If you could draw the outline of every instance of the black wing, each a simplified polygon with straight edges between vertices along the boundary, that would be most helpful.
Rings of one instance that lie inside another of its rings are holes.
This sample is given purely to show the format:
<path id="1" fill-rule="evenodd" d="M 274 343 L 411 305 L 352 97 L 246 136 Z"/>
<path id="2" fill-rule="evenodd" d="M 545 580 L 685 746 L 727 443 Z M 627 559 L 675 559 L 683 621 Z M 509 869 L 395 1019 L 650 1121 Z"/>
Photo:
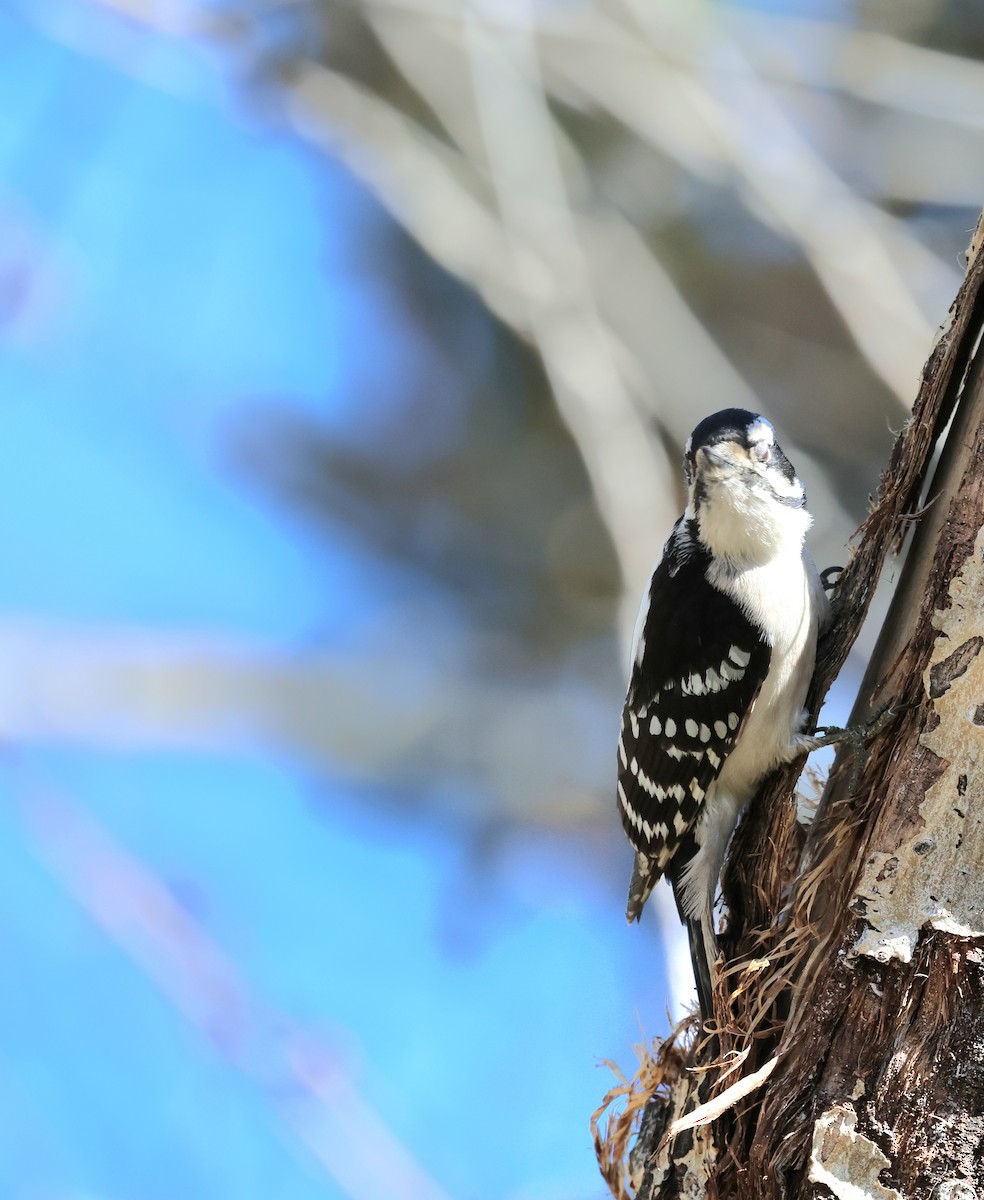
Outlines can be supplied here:
<path id="1" fill-rule="evenodd" d="M 649 586 L 648 609 L 637 632 L 637 649 L 624 710 L 618 749 L 618 802 L 623 825 L 635 848 L 652 858 L 654 884 L 683 844 L 689 842 L 705 796 L 729 755 L 769 667 L 771 652 L 759 629 L 733 601 L 706 581 L 710 555 L 698 540 L 692 523 L 679 519 Z"/>

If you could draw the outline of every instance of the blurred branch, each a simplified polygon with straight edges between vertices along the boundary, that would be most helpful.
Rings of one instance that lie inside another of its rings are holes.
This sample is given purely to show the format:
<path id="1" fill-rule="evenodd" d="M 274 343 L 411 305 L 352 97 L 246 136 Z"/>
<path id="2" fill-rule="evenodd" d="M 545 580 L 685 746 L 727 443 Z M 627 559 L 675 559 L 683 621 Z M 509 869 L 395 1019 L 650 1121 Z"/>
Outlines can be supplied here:
<path id="1" fill-rule="evenodd" d="M 439 674 L 418 613 L 409 604 L 403 614 L 406 624 L 367 650 L 354 646 L 335 656 L 300 647 L 296 653 L 223 638 L 148 631 L 67 630 L 8 622 L 0 627 L 0 729 L 11 744 L 54 740 L 115 747 L 272 748 L 287 750 L 301 762 L 348 781 L 352 786 L 387 787 L 405 804 L 416 783 L 427 788 L 431 804 L 434 779 L 468 780 L 468 786 L 448 794 L 457 818 L 467 818 L 469 797 L 475 801 L 475 822 L 495 820 L 551 829 L 608 826 L 604 794 L 609 758 L 604 718 L 613 697 L 600 683 L 594 696 L 562 670 L 500 680 L 490 671 L 476 676 L 474 644 L 458 653 L 445 635 Z"/>
<path id="2" fill-rule="evenodd" d="M 740 6 L 713 3 L 713 19 L 736 41 L 765 83 L 789 84 L 824 92 L 832 90 L 900 113 L 930 117 L 945 123 L 976 129 L 984 128 L 984 65 L 978 60 L 906 42 L 894 35 L 828 20 L 806 18 L 774 10 L 763 12 Z M 542 10 L 534 15 L 545 38 L 551 38 L 551 27 L 569 44 L 587 50 L 621 23 L 612 5 L 579 11 L 575 23 L 569 15 Z M 456 22 L 460 16 L 460 0 L 362 0 L 365 8 L 397 11 L 429 23 Z M 488 18 L 506 29 L 521 23 L 506 4 Z M 630 3 L 644 24 L 649 18 L 647 12 Z M 629 46 L 621 49 L 631 56 Z"/>
<path id="3" fill-rule="evenodd" d="M 661 126 L 670 117 L 685 130 L 692 124 L 712 141 L 718 164 L 733 174 L 739 198 L 784 237 L 797 241 L 862 353 L 904 406 L 911 405 L 912 386 L 935 329 L 920 312 L 908 283 L 895 265 L 900 248 L 914 240 L 904 225 L 866 203 L 844 184 L 807 142 L 738 47 L 712 15 L 717 7 L 704 3 L 707 27 L 695 48 L 691 43 L 690 30 L 678 31 L 634 0 L 633 6 L 649 34 L 649 75 L 675 91 L 675 104 L 621 106 L 619 114 L 645 139 L 667 147 L 668 140 Z M 597 73 L 598 93 L 623 75 L 611 68 Z M 954 268 L 949 281 L 955 286 L 960 274 Z"/>
<path id="4" fill-rule="evenodd" d="M 670 480 L 676 476 L 659 441 L 650 436 L 645 416 L 622 380 L 626 371 L 642 391 L 642 375 L 629 349 L 598 313 L 587 274 L 585 243 L 600 260 L 630 249 L 617 243 L 631 240 L 637 269 L 656 265 L 630 229 L 573 217 L 557 170 L 548 181 L 539 171 L 540 196 L 520 202 L 500 180 L 505 162 L 494 177 L 501 216 L 494 216 L 489 201 L 480 201 L 471 163 L 363 88 L 324 67 L 308 63 L 293 84 L 295 118 L 298 128 L 330 146 L 437 260 L 474 285 L 496 314 L 522 333 L 532 332 L 568 427 L 581 451 L 626 581 L 634 585 L 652 569 L 652 526 L 668 527 L 676 517 L 677 503 Z M 661 272 L 646 282 L 669 304 L 668 324 L 674 327 L 673 310 L 685 307 Z M 691 319 L 688 346 L 709 341 L 698 321 Z M 549 118 L 541 111 L 540 137 L 549 145 L 553 141 Z M 733 371 L 726 392 L 749 394 Z M 536 221 L 527 220 L 527 202 L 538 206 Z M 511 83 L 518 90 L 524 82 L 513 76 Z M 503 149 L 497 140 L 489 152 Z"/>
<path id="5" fill-rule="evenodd" d="M 912 222 L 883 211 L 848 185 L 818 148 L 830 139 L 789 85 L 823 94 L 828 104 L 863 99 L 905 116 L 918 111 L 970 130 L 982 125 L 965 115 L 984 78 L 979 64 L 843 25 L 752 14 L 705 1 L 670 11 L 636 0 L 561 8 L 520 3 L 470 7 L 459 0 L 362 0 L 261 5 L 229 15 L 159 0 L 93 0 L 163 30 L 211 38 L 282 103 L 298 131 L 339 157 L 435 259 L 476 289 L 494 313 L 538 347 L 565 423 L 579 447 L 620 564 L 626 596 L 638 594 L 656 551 L 651 531 L 666 529 L 678 511 L 673 456 L 699 414 L 729 405 L 778 411 L 778 418 L 851 404 L 837 414 L 853 431 L 848 453 L 901 419 L 934 331 L 931 319 L 955 287 L 957 272 L 918 238 Z M 779 243 L 799 249 L 808 265 L 795 281 L 731 266 L 731 296 L 717 296 L 718 320 L 693 292 L 701 271 L 721 273 L 711 231 L 685 210 L 697 193 L 712 207 L 732 199 Z M 844 329 L 894 399 L 894 406 L 862 375 L 830 365 Z M 763 330 L 759 307 L 782 323 L 787 293 L 795 297 L 821 353 L 811 356 L 796 329 Z M 749 335 L 752 347 L 741 364 L 754 388 L 731 363 L 736 332 Z M 263 34 L 287 13 L 299 14 L 297 37 Z M 820 423 L 801 416 L 786 433 L 792 445 Z M 942 87 L 947 62 L 957 83 Z M 902 87 L 908 67 L 919 76 Z M 866 408 L 870 429 L 857 429 Z M 672 279 L 687 280 L 686 296 Z"/>
<path id="6" fill-rule="evenodd" d="M 61 887 L 149 978 L 159 991 L 226 1061 L 251 1083 L 270 1110 L 310 1152 L 343 1193 L 355 1200 L 449 1200 L 444 1192 L 407 1150 L 347 1073 L 339 1057 L 319 1039 L 258 1000 L 227 955 L 145 864 L 125 851 L 79 804 L 29 778 L 7 757 L 8 777 L 23 818 L 24 837 Z"/>
<path id="7" fill-rule="evenodd" d="M 599 315 L 558 157 L 557 140 L 538 77 L 531 8 L 522 2 L 511 9 L 522 20 L 505 32 L 485 22 L 476 10 L 467 10 L 464 21 L 464 42 L 496 199 L 515 274 L 522 289 L 528 319 L 563 416 L 582 453 L 599 508 L 614 539 L 626 580 L 636 580 L 652 564 L 652 526 L 667 527 L 675 517 L 675 499 L 664 481 L 672 477 L 664 449 L 650 437 L 624 385 L 613 351 L 613 337 Z M 528 250 L 539 249 L 539 262 L 534 262 Z"/>
<path id="8" fill-rule="evenodd" d="M 529 85 L 549 97 L 578 97 L 580 103 L 606 111 L 644 143 L 676 159 L 682 168 L 719 183 L 730 183 L 754 215 L 799 244 L 863 354 L 903 404 L 910 404 L 912 385 L 933 332 L 895 264 L 900 254 L 912 253 L 918 244 L 903 224 L 859 198 L 811 148 L 716 16 L 717 6 L 704 3 L 680 28 L 650 6 L 633 5 L 637 22 L 613 19 L 600 9 L 580 9 L 574 14 L 545 13 L 536 28 L 536 52 L 521 59 Z M 400 0 L 367 0 L 368 17 L 411 83 L 423 93 L 459 139 L 469 99 L 461 94 L 462 70 L 456 65 L 463 10 L 457 0 L 425 5 Z M 512 6 L 487 24 L 502 36 L 521 27 L 521 6 Z M 938 287 L 954 287 L 959 273 L 937 263 Z M 427 38 L 428 46 L 407 54 L 405 44 Z M 544 164 L 531 155 L 525 182 Z M 920 259 L 931 257 L 919 246 Z"/>
<path id="9" fill-rule="evenodd" d="M 677 471 L 649 431 L 643 408 L 656 409 L 653 395 L 641 396 L 651 372 L 638 363 L 635 345 L 626 345 L 615 323 L 602 317 L 599 308 L 629 294 L 648 311 L 660 313 L 660 326 L 648 335 L 659 348 L 664 377 L 660 390 L 682 393 L 689 378 L 693 407 L 726 403 L 755 406 L 754 396 L 696 318 L 635 229 L 613 212 L 600 219 L 572 212 L 556 158 L 550 180 L 530 175 L 527 185 L 540 190 L 535 201 L 511 196 L 499 173 L 497 195 L 504 216 L 495 217 L 468 160 L 370 92 L 325 67 L 307 63 L 292 83 L 294 118 L 299 130 L 325 144 L 371 187 L 384 204 L 438 261 L 473 284 L 496 314 L 522 332 L 533 331 L 564 416 L 584 458 L 627 582 L 638 582 L 652 569 L 652 528 L 668 528 L 677 515 L 677 499 L 670 484 Z M 540 137 L 554 145 L 556 128 L 540 103 Z M 527 201 L 538 206 L 537 221 L 527 220 Z M 704 377 L 694 381 L 693 362 L 700 361 Z M 512 87 L 529 87 L 522 79 L 512 76 Z"/>
<path id="10" fill-rule="evenodd" d="M 902 41 L 898 37 L 870 29 L 858 29 L 832 22 L 735 7 L 721 10 L 721 17 L 765 79 L 819 89 L 835 88 L 843 93 L 897 112 L 929 117 L 947 123 L 979 130 L 984 128 L 984 64 L 976 60 Z"/>

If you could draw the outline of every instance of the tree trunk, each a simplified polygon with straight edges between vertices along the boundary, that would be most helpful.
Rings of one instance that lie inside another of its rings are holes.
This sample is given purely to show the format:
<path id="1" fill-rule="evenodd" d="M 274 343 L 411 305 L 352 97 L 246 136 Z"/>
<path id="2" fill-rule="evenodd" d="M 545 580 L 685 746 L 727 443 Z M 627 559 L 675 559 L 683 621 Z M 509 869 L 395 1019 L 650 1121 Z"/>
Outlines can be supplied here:
<path id="1" fill-rule="evenodd" d="M 858 780 L 839 757 L 809 832 L 797 828 L 789 799 L 795 770 L 767 784 L 735 838 L 723 884 L 730 920 L 721 940 L 727 966 L 715 1002 L 715 1027 L 700 1039 L 692 1023 L 648 1057 L 630 1089 L 628 1107 L 597 1140 L 602 1168 L 616 1196 L 626 1195 L 625 1149 L 642 1114 L 628 1179 L 640 1200 L 695 1197 L 971 1200 L 984 1196 L 984 822 L 979 805 L 984 790 L 984 356 L 978 344 L 984 322 L 984 263 L 975 239 L 969 271 L 925 372 L 912 419 L 900 437 L 856 553 L 837 590 L 835 626 L 822 645 L 812 697 L 814 707 L 840 667 L 856 635 L 885 556 L 916 524 L 904 570 L 856 706 L 855 721 L 890 701 L 898 716 L 872 744 Z M 930 456 L 950 423 L 928 499 L 919 507 Z"/>

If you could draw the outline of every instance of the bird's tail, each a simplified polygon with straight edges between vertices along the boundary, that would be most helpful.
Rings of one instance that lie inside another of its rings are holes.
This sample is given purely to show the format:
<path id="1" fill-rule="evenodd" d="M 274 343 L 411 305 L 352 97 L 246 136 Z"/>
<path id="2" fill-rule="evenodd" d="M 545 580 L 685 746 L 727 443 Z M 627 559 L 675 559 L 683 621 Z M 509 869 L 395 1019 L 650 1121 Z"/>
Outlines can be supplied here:
<path id="1" fill-rule="evenodd" d="M 714 1018 L 712 968 L 717 956 L 716 940 L 712 929 L 701 918 L 687 917 L 685 921 L 702 1022 Z"/>
<path id="2" fill-rule="evenodd" d="M 717 957 L 717 945 L 713 927 L 712 909 L 709 903 L 703 916 L 689 916 L 683 903 L 683 894 L 678 875 L 671 880 L 681 919 L 686 927 L 702 1022 L 714 1017 L 712 969 Z M 638 850 L 635 856 L 627 901 L 626 918 L 629 923 L 639 921 L 644 907 L 662 874 L 656 859 Z"/>
<path id="3" fill-rule="evenodd" d="M 713 903 L 717 874 L 707 875 L 707 847 L 691 841 L 689 846 L 684 845 L 667 869 L 680 918 L 687 930 L 690 953 L 702 1021 L 714 1018 L 713 993 L 713 971 L 717 959 L 718 949 L 714 926 Z"/>

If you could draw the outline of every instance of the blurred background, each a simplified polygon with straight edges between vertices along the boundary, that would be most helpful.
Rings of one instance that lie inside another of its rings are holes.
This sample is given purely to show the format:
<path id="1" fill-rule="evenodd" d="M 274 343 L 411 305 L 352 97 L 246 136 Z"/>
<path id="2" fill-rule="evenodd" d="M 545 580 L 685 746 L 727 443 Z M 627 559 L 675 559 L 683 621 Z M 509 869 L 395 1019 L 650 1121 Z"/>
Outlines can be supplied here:
<path id="1" fill-rule="evenodd" d="M 590 1114 L 613 1080 L 606 1057 L 633 1072 L 632 1043 L 663 1032 L 691 995 L 672 910 L 661 895 L 637 929 L 622 918 L 631 855 L 614 815 L 614 749 L 632 620 L 649 570 L 680 507 L 681 444 L 701 416 L 731 404 L 766 412 L 809 489 L 819 565 L 842 563 L 956 287 L 984 191 L 984 28 L 968 0 L 712 3 L 701 0 L 226 0 L 9 0 L 0 10 L 0 914 L 0 1194 L 20 1200 L 317 1200 L 596 1200 L 604 1195 L 587 1132 Z M 844 718 L 865 654 L 864 639 L 830 704 Z"/>

